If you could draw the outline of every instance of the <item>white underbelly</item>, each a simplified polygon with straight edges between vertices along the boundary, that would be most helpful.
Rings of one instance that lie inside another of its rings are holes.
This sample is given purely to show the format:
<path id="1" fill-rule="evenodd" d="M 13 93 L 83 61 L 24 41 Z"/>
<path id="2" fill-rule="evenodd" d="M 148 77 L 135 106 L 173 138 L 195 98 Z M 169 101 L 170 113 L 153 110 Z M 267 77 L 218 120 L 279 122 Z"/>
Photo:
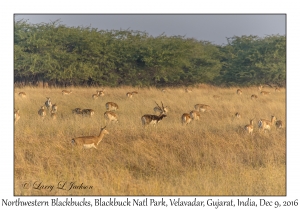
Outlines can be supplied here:
<path id="1" fill-rule="evenodd" d="M 84 149 L 86 149 L 95 148 L 94 144 L 85 144 L 83 145 Z"/>

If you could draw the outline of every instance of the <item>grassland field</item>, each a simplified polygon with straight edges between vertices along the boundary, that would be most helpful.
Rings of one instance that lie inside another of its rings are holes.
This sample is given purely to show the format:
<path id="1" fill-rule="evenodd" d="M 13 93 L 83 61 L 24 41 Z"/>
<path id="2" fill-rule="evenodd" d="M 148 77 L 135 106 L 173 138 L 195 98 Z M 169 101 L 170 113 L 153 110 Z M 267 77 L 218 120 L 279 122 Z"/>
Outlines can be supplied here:
<path id="1" fill-rule="evenodd" d="M 222 88 L 203 85 L 192 89 L 192 93 L 186 93 L 183 88 L 167 88 L 164 93 L 158 88 L 135 88 L 131 87 L 113 88 L 106 87 L 104 96 L 93 101 L 92 96 L 98 88 L 72 88 L 72 94 L 63 96 L 60 88 L 15 88 L 14 108 L 20 110 L 20 120 L 14 125 L 14 195 L 156 195 L 161 196 L 178 195 L 286 195 L 286 93 L 284 88 L 280 93 L 271 88 L 265 88 L 271 95 L 260 95 L 257 87 L 242 88 L 242 95 L 236 95 L 237 88 Z M 106 125 L 103 114 L 106 110 L 105 103 L 111 101 L 117 103 L 120 109 L 116 111 L 119 117 L 119 123 L 109 123 L 106 128 L 110 134 L 105 136 L 96 149 L 85 150 L 72 146 L 71 139 L 79 136 L 98 135 L 101 127 Z M 142 127 L 141 116 L 145 114 L 155 114 L 153 108 L 162 101 L 169 109 L 167 116 L 156 126 Z M 200 121 L 193 121 L 185 127 L 181 123 L 181 114 L 190 112 L 198 102 L 211 106 L 212 110 L 201 113 Z M 260 118 L 271 120 L 271 114 L 284 122 L 284 129 L 276 129 L 274 125 L 269 132 L 260 132 L 257 123 Z M 38 114 L 38 110 L 45 103 L 46 97 L 50 97 L 52 102 L 58 105 L 57 120 L 52 120 L 48 111 L 43 121 Z M 95 115 L 91 117 L 74 116 L 71 110 L 77 107 L 95 109 Z M 90 189 L 76 189 L 66 190 L 57 188 L 58 183 L 91 185 Z M 247 134 L 243 128 L 254 117 L 254 128 L 253 135 Z M 44 186 L 53 185 L 53 189 L 35 189 L 39 183 Z M 130 99 L 126 97 L 126 93 L 134 90 L 139 92 Z M 26 92 L 27 98 L 22 98 L 17 95 L 21 91 Z M 259 95 L 257 100 L 251 100 L 251 94 Z M 240 119 L 233 117 L 237 111 L 242 115 Z M 213 95 L 221 96 L 218 100 Z M 23 183 L 28 183 L 26 188 Z"/>

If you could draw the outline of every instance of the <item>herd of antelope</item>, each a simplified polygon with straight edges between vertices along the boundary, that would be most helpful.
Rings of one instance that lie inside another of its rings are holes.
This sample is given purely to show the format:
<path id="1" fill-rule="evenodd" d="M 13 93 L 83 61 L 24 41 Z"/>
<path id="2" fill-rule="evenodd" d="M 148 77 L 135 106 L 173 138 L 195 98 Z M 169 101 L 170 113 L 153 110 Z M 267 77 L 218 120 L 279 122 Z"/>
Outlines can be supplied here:
<path id="1" fill-rule="evenodd" d="M 160 122 L 167 116 L 168 110 L 168 106 L 164 106 L 162 100 L 160 105 L 155 101 L 156 105 L 153 110 L 154 110 L 155 114 L 146 114 L 141 117 L 141 120 L 143 127 L 150 125 L 156 126 Z M 80 145 L 86 148 L 95 148 L 103 138 L 104 134 L 108 134 L 106 126 L 101 128 L 99 136 L 86 136 L 74 138 L 72 140 L 72 144 L 76 145 Z M 187 112 L 182 114 L 181 119 L 182 125 L 187 125 L 194 121 L 200 120 L 200 112 L 204 112 L 209 110 L 213 110 L 209 105 L 203 104 L 194 104 L 194 110 Z M 104 113 L 104 118 L 107 125 L 111 123 L 118 123 L 118 116 L 116 112 L 119 108 L 118 104 L 114 102 L 107 102 L 105 105 L 106 110 Z M 50 97 L 46 97 L 47 100 L 45 101 L 43 106 L 37 112 L 40 118 L 44 119 L 48 112 L 53 120 L 57 119 L 56 115 L 58 110 L 57 104 L 52 104 Z M 258 124 L 259 130 L 266 131 L 270 131 L 272 126 L 276 126 L 276 128 L 283 128 L 283 123 L 281 120 L 277 120 L 275 116 L 271 116 L 271 120 L 259 119 Z M 87 116 L 92 117 L 96 112 L 92 109 L 86 109 L 76 108 L 72 110 L 72 114 L 76 115 Z M 251 119 L 249 124 L 244 126 L 244 130 L 248 133 L 252 135 L 253 133 L 253 129 L 254 119 Z M 100 91 L 97 90 L 95 94 L 91 95 L 94 100 L 105 95 L 104 89 Z M 18 109 L 14 111 L 14 123 L 16 124 L 20 119 L 20 110 Z M 130 98 L 139 93 L 136 91 L 126 92 L 126 97 Z M 73 91 L 63 90 L 61 95 L 70 95 Z M 263 91 L 261 85 L 259 88 L 261 94 L 264 95 L 270 94 L 270 92 Z M 26 93 L 21 91 L 18 95 L 22 98 L 26 98 Z M 242 95 L 242 90 L 237 88 L 236 95 Z M 259 98 L 256 94 L 251 95 L 251 100 Z M 235 112 L 235 118 L 240 118 L 241 116 L 239 112 Z M 185 93 L 192 93 L 191 89 L 185 89 Z M 221 96 L 214 95 L 213 98 L 221 98 Z M 280 92 L 279 88 L 275 88 L 275 92 Z"/>

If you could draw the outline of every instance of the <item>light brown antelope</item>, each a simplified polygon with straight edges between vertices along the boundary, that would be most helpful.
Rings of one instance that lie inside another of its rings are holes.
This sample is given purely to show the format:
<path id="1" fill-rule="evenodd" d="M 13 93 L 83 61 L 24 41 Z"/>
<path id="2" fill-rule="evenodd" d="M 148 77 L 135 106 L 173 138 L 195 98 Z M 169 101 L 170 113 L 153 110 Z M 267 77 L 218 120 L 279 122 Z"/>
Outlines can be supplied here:
<path id="1" fill-rule="evenodd" d="M 92 95 L 93 100 L 94 99 L 97 99 L 99 97 L 100 93 L 100 91 L 96 91 L 97 93 Z"/>
<path id="2" fill-rule="evenodd" d="M 164 106 L 162 102 L 161 101 L 162 106 L 161 107 L 155 102 L 157 106 L 155 108 L 154 106 L 154 110 L 153 108 L 154 112 L 159 112 L 160 116 L 162 114 L 167 114 L 168 110 L 168 106 Z"/>
<path id="3" fill-rule="evenodd" d="M 14 111 L 14 124 L 15 122 L 15 125 L 20 118 L 20 114 L 19 109 L 18 109 Z"/>
<path id="4" fill-rule="evenodd" d="M 270 120 L 260 119 L 258 122 L 258 127 L 260 130 L 264 130 L 264 132 L 267 130 L 271 131 L 270 130 L 272 125 L 274 125 L 276 121 L 276 117 L 275 116 L 271 116 L 271 122 Z"/>
<path id="5" fill-rule="evenodd" d="M 118 123 L 118 118 L 117 120 L 118 116 L 115 112 L 111 111 L 106 111 L 104 114 L 104 118 L 105 118 L 107 123 L 114 122 Z"/>
<path id="6" fill-rule="evenodd" d="M 52 107 L 52 103 L 50 99 L 50 97 L 46 97 L 47 99 L 47 101 L 45 103 L 46 108 L 50 111 Z"/>
<path id="7" fill-rule="evenodd" d="M 190 113 L 190 118 L 193 120 L 199 120 L 200 118 L 200 112 L 196 110 L 192 110 Z"/>
<path id="8" fill-rule="evenodd" d="M 57 118 L 56 111 L 52 110 L 51 111 L 51 118 L 54 120 L 58 119 Z"/>
<path id="9" fill-rule="evenodd" d="M 237 89 L 237 92 L 235 92 L 239 95 L 242 95 L 242 90 L 241 89 Z"/>
<path id="10" fill-rule="evenodd" d="M 105 105 L 106 109 L 109 111 L 114 111 L 119 109 L 119 107 L 116 103 L 112 102 L 107 102 Z"/>
<path id="11" fill-rule="evenodd" d="M 26 93 L 24 92 L 19 92 L 18 95 L 22 98 L 26 98 Z"/>
<path id="12" fill-rule="evenodd" d="M 92 117 L 94 114 L 95 113 L 93 109 L 82 109 L 81 113 L 82 111 L 82 116 L 87 116 Z"/>
<path id="13" fill-rule="evenodd" d="M 80 108 L 76 108 L 72 110 L 72 113 L 75 114 L 82 114 L 82 109 Z"/>
<path id="14" fill-rule="evenodd" d="M 239 112 L 237 112 L 236 111 L 235 116 L 237 119 L 241 118 L 241 116 Z"/>
<path id="15" fill-rule="evenodd" d="M 247 132 L 252 135 L 253 133 L 253 120 L 255 119 L 251 119 L 250 122 L 251 123 L 247 125 L 246 124 L 244 128 L 246 131 Z"/>
<path id="16" fill-rule="evenodd" d="M 42 105 L 38 112 L 38 115 L 43 118 L 47 115 L 46 114 L 45 107 L 43 106 Z"/>
<path id="17" fill-rule="evenodd" d="M 281 92 L 280 88 L 276 87 L 275 90 L 275 92 Z"/>
<path id="18" fill-rule="evenodd" d="M 261 93 L 260 91 L 261 95 L 269 95 L 271 93 L 266 91 L 261 91 Z"/>
<path id="19" fill-rule="evenodd" d="M 158 116 L 156 115 L 146 114 L 141 117 L 142 124 L 145 128 L 146 125 L 150 125 L 152 124 L 154 126 L 160 122 L 163 118 L 167 117 L 167 115 L 166 114 L 162 114 Z"/>
<path id="20" fill-rule="evenodd" d="M 216 99 L 221 99 L 221 96 L 217 95 L 213 95 L 213 98 Z"/>
<path id="21" fill-rule="evenodd" d="M 252 95 L 251 96 L 252 101 L 253 99 L 257 99 L 258 97 L 258 96 L 254 94 Z"/>
<path id="22" fill-rule="evenodd" d="M 138 93 L 137 91 L 134 91 L 126 93 L 126 95 L 128 98 L 132 98 L 135 94 L 139 94 Z"/>
<path id="23" fill-rule="evenodd" d="M 262 85 L 259 85 L 258 90 L 261 91 L 262 91 L 263 87 Z"/>
<path id="24" fill-rule="evenodd" d="M 56 113 L 58 109 L 58 107 L 56 103 L 52 105 L 52 108 L 51 113 L 54 112 L 52 113 Z"/>
<path id="25" fill-rule="evenodd" d="M 105 134 L 109 134 L 110 133 L 106 130 L 106 126 L 100 129 L 100 134 L 97 136 L 87 136 L 77 137 L 72 139 L 71 142 L 74 146 L 77 145 L 75 146 L 83 147 L 85 149 L 89 149 L 93 148 L 97 149 L 98 144 L 101 142 Z"/>
<path id="26" fill-rule="evenodd" d="M 98 95 L 99 96 L 103 97 L 105 95 L 104 90 L 106 89 L 101 89 L 103 90 L 97 91 Z"/>
<path id="27" fill-rule="evenodd" d="M 191 120 L 190 114 L 186 113 L 184 113 L 181 117 L 181 119 L 182 125 L 186 125 L 190 123 L 192 119 Z"/>
<path id="28" fill-rule="evenodd" d="M 191 89 L 187 88 L 185 90 L 186 93 L 191 93 L 193 91 Z"/>
<path id="29" fill-rule="evenodd" d="M 283 128 L 283 122 L 280 120 L 276 121 L 276 125 L 275 123 L 277 129 L 279 129 Z"/>
<path id="30" fill-rule="evenodd" d="M 70 95 L 72 92 L 72 90 L 68 91 L 69 90 L 62 90 L 62 95 Z"/>
<path id="31" fill-rule="evenodd" d="M 194 106 L 195 110 L 199 111 L 204 112 L 207 110 L 210 110 L 212 108 L 208 105 L 202 104 L 197 104 Z"/>

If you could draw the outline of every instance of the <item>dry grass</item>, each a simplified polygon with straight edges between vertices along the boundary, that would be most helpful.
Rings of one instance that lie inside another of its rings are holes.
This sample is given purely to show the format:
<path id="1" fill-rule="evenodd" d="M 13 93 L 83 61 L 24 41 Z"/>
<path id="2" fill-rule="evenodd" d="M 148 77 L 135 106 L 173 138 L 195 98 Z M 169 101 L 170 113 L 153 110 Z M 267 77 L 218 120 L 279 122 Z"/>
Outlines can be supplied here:
<path id="1" fill-rule="evenodd" d="M 62 96 L 61 89 L 37 89 L 33 88 L 15 89 L 15 108 L 19 108 L 21 117 L 15 126 L 14 151 L 14 172 L 15 195 L 286 195 L 286 129 L 276 130 L 274 126 L 269 133 L 258 132 L 257 121 L 261 118 L 270 119 L 273 114 L 279 119 L 286 123 L 286 108 L 285 91 L 277 92 L 270 90 L 272 94 L 264 96 L 260 95 L 257 87 L 242 89 L 243 95 L 236 95 L 236 88 L 220 88 L 205 86 L 201 86 L 188 93 L 182 88 L 168 88 L 165 93 L 155 88 L 135 89 L 131 87 L 117 88 L 105 88 L 106 95 L 95 100 L 92 99 L 92 94 L 96 93 L 97 88 L 72 88 L 72 95 Z M 98 146 L 98 150 L 72 149 L 71 138 L 84 135 L 98 135 L 101 126 L 105 125 L 104 117 L 105 103 L 110 101 L 116 102 L 120 108 L 117 112 L 119 116 L 119 124 L 110 123 L 106 129 L 111 133 L 105 136 Z M 143 129 L 140 118 L 144 114 L 154 114 L 155 101 L 169 107 L 168 117 L 162 120 L 156 128 L 151 126 Z M 214 110 L 202 113 L 199 121 L 194 121 L 183 127 L 180 120 L 182 113 L 191 111 L 197 103 L 209 104 Z M 44 120 L 40 119 L 37 113 L 46 100 L 49 96 L 52 102 L 58 105 L 57 121 L 53 121 L 48 113 Z M 92 186 L 92 189 L 82 189 L 62 190 L 56 188 L 59 182 L 72 182 Z M 71 110 L 78 107 L 95 109 L 95 115 L 91 118 L 72 115 Z M 254 136 L 247 135 L 242 129 L 254 117 Z M 31 187 L 36 180 L 44 185 L 55 185 L 52 191 L 45 189 L 38 190 Z M 138 93 L 132 99 L 126 98 L 126 93 L 137 89 Z M 28 98 L 22 98 L 17 95 L 21 91 L 26 92 Z M 27 181 L 32 185 L 27 190 L 21 186 Z M 251 100 L 251 94 L 258 94 L 258 100 Z M 236 111 L 242 115 L 240 119 L 233 118 Z M 212 95 L 219 95 L 223 97 L 216 99 Z"/>

